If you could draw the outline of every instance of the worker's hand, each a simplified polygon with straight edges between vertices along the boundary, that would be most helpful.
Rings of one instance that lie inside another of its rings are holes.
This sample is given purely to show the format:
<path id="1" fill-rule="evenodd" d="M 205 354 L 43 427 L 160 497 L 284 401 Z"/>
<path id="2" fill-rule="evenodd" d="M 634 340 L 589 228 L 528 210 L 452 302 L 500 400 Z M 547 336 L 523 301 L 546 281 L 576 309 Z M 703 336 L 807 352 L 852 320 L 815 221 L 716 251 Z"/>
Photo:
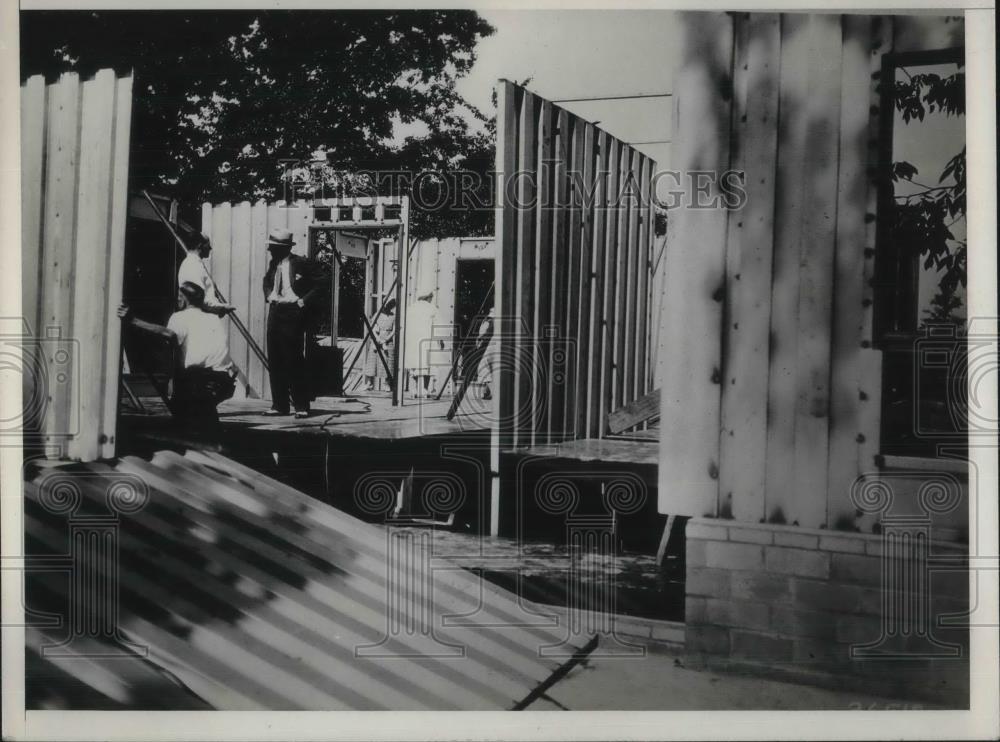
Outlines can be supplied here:
<path id="1" fill-rule="evenodd" d="M 304 308 L 305 304 L 304 300 L 300 299 L 299 298 L 296 302 L 297 306 L 301 307 L 299 308 Z"/>
<path id="2" fill-rule="evenodd" d="M 117 314 L 119 318 L 123 321 L 128 320 L 131 314 L 130 308 L 124 304 L 120 304 L 117 310 Z"/>
<path id="3" fill-rule="evenodd" d="M 236 312 L 236 306 L 229 304 L 225 304 L 223 307 L 223 315 L 231 314 Z"/>

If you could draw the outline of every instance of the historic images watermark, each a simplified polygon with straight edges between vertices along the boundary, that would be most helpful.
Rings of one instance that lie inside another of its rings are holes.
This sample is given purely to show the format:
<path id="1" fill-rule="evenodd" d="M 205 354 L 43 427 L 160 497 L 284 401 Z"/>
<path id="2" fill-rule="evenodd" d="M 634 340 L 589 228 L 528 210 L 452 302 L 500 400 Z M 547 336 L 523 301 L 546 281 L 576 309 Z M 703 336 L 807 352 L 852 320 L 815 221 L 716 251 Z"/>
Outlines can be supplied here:
<path id="1" fill-rule="evenodd" d="M 451 471 L 383 470 L 360 478 L 354 491 L 354 505 L 367 516 L 378 518 L 385 527 L 386 555 L 384 569 L 386 611 L 381 639 L 354 647 L 358 658 L 431 657 L 460 660 L 469 650 L 454 631 L 483 629 L 550 627 L 553 641 L 540 640 L 536 649 L 539 657 L 560 660 L 576 659 L 586 647 L 586 656 L 597 659 L 642 659 L 647 649 L 617 634 L 618 518 L 636 513 L 648 504 L 647 485 L 631 471 L 553 470 L 538 478 L 525 477 L 523 465 L 516 472 L 520 513 L 529 505 L 564 522 L 565 553 L 547 566 L 550 573 L 560 572 L 566 595 L 563 606 L 530 605 L 518 596 L 499 613 L 471 594 L 462 611 L 447 588 L 448 575 L 459 569 L 453 554 L 438 546 L 431 526 L 451 524 L 451 517 L 468 502 L 469 494 L 463 481 Z M 485 547 L 475 560 L 479 573 L 492 569 L 512 573 L 519 584 L 525 568 L 519 564 L 524 528 L 516 528 L 515 544 L 503 553 L 491 553 Z M 597 493 L 596 499 L 583 505 L 583 489 Z"/>
<path id="2" fill-rule="evenodd" d="M 130 642 L 124 635 L 120 623 L 120 545 L 122 520 L 134 516 L 149 503 L 149 492 L 146 483 L 135 475 L 118 471 L 98 472 L 54 468 L 40 474 L 25 485 L 25 526 L 32 540 L 41 543 L 44 552 L 28 554 L 11 567 L 23 570 L 26 626 L 45 630 L 46 637 L 61 633 L 61 639 L 42 646 L 42 654 L 51 657 L 96 657 L 107 658 L 145 656 L 148 648 Z M 33 596 L 48 593 L 45 605 L 55 609 L 40 611 L 32 604 Z"/>
<path id="3" fill-rule="evenodd" d="M 79 343 L 60 327 L 51 326 L 36 334 L 24 317 L 0 317 L 0 370 L 5 380 L 20 383 L 22 391 L 22 406 L 14 414 L 0 421 L 0 443 L 30 446 L 43 444 L 54 446 L 79 433 L 81 424 L 79 411 L 80 363 Z"/>
<path id="4" fill-rule="evenodd" d="M 681 171 L 665 169 L 655 171 L 644 184 L 633 171 L 624 172 L 600 170 L 590 174 L 568 168 L 559 160 L 542 161 L 538 170 L 520 170 L 510 173 L 461 169 L 445 171 L 370 170 L 330 173 L 316 170 L 299 160 L 282 161 L 282 199 L 288 206 L 305 199 L 321 207 L 326 200 L 352 196 L 364 208 L 366 198 L 374 208 L 376 197 L 409 197 L 413 208 L 424 211 L 454 210 L 469 211 L 492 211 L 501 203 L 519 210 L 559 210 L 572 207 L 616 210 L 630 207 L 651 208 L 664 212 L 681 208 L 741 210 L 748 200 L 745 172 L 738 170 Z M 543 171 L 552 174 L 547 180 L 559 179 L 565 187 L 541 188 Z"/>

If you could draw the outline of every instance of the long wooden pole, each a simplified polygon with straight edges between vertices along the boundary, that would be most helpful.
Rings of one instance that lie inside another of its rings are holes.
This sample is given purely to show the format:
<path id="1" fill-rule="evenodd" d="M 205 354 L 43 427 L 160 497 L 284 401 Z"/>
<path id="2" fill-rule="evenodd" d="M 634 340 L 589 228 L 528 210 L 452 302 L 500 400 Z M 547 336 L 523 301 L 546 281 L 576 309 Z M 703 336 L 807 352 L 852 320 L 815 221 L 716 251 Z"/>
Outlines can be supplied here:
<path id="1" fill-rule="evenodd" d="M 265 369 L 269 372 L 269 365 L 265 354 L 234 311 L 228 315 L 240 333 L 260 360 Z M 165 226 L 182 249 L 187 250 L 187 246 L 172 225 L 166 218 L 147 191 L 143 190 L 143 194 L 159 219 Z M 217 297 L 220 302 L 227 303 L 225 298 L 213 281 L 213 285 Z"/>

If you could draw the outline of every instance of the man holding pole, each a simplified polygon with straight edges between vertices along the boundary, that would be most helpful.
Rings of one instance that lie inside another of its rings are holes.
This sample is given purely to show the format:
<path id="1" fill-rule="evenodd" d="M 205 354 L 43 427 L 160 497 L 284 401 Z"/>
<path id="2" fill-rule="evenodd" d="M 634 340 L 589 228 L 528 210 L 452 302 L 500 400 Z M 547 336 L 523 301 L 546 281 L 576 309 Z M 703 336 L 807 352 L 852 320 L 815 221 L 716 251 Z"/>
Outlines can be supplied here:
<path id="1" fill-rule="evenodd" d="M 192 237 L 183 246 L 186 252 L 186 256 L 179 267 L 178 276 L 178 285 L 192 283 L 201 287 L 204 293 L 204 304 L 205 310 L 222 316 L 235 310 L 232 305 L 219 301 L 215 284 L 203 262 L 210 255 L 212 247 L 209 238 L 201 232 Z"/>

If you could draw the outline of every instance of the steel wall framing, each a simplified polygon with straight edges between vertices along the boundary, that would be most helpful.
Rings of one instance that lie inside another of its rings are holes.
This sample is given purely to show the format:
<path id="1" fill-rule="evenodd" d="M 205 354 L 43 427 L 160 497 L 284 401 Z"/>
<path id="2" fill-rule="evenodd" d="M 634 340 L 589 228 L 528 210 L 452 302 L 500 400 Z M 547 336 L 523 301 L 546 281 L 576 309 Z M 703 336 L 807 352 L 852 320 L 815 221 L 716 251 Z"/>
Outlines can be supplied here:
<path id="1" fill-rule="evenodd" d="M 496 265 L 501 367 L 498 397 L 498 444 L 505 448 L 604 436 L 606 414 L 650 391 L 649 351 L 651 260 L 654 231 L 650 186 L 656 162 L 585 120 L 504 79 L 499 84 L 497 168 L 499 174 Z"/>

